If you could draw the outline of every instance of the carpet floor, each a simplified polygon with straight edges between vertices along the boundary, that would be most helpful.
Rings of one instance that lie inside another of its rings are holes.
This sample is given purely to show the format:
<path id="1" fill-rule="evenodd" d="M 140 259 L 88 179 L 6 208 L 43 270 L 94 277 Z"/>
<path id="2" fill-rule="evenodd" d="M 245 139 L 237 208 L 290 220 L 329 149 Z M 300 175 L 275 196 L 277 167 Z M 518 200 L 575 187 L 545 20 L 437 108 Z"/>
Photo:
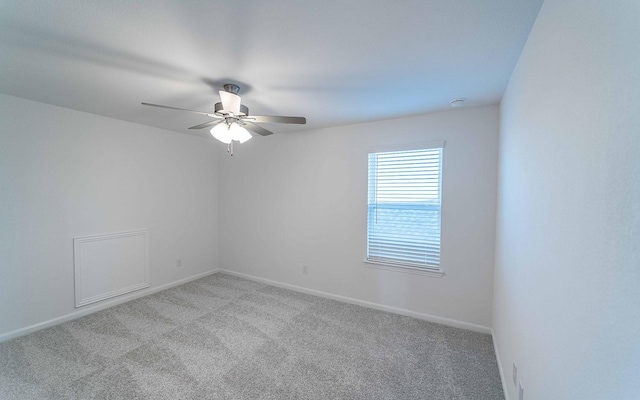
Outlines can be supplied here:
<path id="1" fill-rule="evenodd" d="M 296 292 L 219 273 L 0 344 L 0 399 L 378 399 L 504 399 L 490 336 Z"/>

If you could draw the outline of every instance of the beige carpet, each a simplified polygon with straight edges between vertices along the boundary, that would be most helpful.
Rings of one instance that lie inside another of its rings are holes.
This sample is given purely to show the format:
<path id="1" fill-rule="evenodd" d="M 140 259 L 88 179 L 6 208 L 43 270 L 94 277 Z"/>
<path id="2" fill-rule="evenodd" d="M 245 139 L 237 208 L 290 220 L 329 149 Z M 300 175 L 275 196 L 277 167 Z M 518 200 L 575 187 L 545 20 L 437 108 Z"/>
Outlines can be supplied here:
<path id="1" fill-rule="evenodd" d="M 217 274 L 7 342 L 0 344 L 0 399 L 368 399 L 504 399 L 490 336 L 303 294 L 223 274 Z"/>

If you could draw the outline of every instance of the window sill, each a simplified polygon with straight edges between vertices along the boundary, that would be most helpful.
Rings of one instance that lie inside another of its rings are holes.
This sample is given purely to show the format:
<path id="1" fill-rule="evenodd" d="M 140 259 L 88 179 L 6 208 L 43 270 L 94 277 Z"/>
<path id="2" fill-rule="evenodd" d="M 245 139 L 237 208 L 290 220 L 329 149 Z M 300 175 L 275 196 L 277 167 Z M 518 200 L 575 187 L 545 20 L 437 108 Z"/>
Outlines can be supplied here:
<path id="1" fill-rule="evenodd" d="M 387 263 L 377 262 L 366 260 L 363 261 L 366 267 L 379 269 L 400 272 L 434 277 L 441 278 L 445 275 L 443 271 L 439 269 L 427 269 Z"/>

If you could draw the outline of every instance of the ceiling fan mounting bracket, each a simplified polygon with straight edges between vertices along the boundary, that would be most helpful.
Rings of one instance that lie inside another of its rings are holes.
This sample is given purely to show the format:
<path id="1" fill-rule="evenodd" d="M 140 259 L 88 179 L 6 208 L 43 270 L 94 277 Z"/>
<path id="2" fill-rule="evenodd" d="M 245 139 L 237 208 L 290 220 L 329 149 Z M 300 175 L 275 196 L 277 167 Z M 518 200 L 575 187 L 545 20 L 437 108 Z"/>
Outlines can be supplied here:
<path id="1" fill-rule="evenodd" d="M 224 90 L 226 91 L 237 95 L 238 94 L 240 89 L 238 85 L 228 83 L 223 85 Z"/>

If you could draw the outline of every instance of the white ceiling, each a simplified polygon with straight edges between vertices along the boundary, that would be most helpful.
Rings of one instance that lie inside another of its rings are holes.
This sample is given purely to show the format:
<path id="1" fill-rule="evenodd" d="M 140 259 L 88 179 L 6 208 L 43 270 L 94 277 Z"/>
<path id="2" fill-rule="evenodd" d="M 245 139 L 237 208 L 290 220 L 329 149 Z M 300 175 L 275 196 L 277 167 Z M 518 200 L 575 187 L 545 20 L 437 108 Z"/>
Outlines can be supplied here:
<path id="1" fill-rule="evenodd" d="M 467 97 L 466 106 L 496 104 L 500 99 L 543 0 L 347 0 L 315 1 L 293 0 L 252 1 L 94 1 L 78 0 L 0 1 L 0 93 L 12 95 L 74 109 L 186 133 L 188 127 L 208 120 L 205 116 L 140 106 L 140 101 L 206 111 L 218 100 L 217 92 L 226 81 L 240 84 L 243 101 L 253 115 L 288 115 L 308 117 L 307 129 L 404 116 L 445 109 L 453 98 Z M 264 125 L 277 132 L 300 130 L 300 126 Z"/>

